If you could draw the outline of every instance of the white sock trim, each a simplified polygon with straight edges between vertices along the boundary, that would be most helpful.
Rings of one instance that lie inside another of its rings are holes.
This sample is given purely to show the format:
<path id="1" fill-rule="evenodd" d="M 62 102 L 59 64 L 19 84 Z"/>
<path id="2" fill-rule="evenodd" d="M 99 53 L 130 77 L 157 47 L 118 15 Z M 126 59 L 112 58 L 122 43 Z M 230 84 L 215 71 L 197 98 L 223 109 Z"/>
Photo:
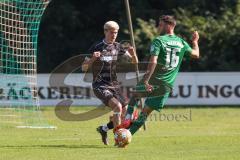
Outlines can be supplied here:
<path id="1" fill-rule="evenodd" d="M 131 114 L 127 114 L 125 117 L 126 120 L 132 119 L 132 115 Z"/>
<path id="2" fill-rule="evenodd" d="M 121 112 L 115 112 L 112 114 L 117 115 L 121 115 Z"/>
<path id="3" fill-rule="evenodd" d="M 102 129 L 106 132 L 110 129 L 106 126 L 108 125 L 102 125 Z"/>

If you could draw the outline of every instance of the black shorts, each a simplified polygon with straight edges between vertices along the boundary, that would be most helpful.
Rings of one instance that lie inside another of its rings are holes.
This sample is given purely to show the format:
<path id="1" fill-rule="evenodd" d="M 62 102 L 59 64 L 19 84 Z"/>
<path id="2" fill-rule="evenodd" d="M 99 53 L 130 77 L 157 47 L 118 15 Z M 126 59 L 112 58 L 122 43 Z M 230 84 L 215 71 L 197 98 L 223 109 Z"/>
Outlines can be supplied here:
<path id="1" fill-rule="evenodd" d="M 110 99 L 111 100 L 112 98 L 116 98 L 122 105 L 123 106 L 127 105 L 127 102 L 124 96 L 123 96 L 119 87 L 104 85 L 97 85 L 99 86 L 94 85 L 93 89 L 95 96 L 101 100 L 107 107 Z"/>

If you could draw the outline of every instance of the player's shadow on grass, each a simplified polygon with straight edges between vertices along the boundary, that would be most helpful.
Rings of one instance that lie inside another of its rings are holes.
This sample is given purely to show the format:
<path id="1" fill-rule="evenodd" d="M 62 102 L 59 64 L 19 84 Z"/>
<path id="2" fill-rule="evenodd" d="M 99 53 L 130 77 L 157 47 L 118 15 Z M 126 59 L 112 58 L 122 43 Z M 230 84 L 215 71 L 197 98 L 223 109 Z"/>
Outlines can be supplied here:
<path id="1" fill-rule="evenodd" d="M 31 148 L 32 149 L 47 148 L 63 148 L 67 149 L 67 148 L 71 149 L 75 148 L 75 149 L 79 148 L 86 149 L 84 148 L 88 149 L 95 148 L 93 149 L 102 148 L 109 148 L 109 147 L 101 145 L 14 145 L 16 146 L 12 145 L 0 145 L 0 148 L 16 149 L 27 149 Z"/>

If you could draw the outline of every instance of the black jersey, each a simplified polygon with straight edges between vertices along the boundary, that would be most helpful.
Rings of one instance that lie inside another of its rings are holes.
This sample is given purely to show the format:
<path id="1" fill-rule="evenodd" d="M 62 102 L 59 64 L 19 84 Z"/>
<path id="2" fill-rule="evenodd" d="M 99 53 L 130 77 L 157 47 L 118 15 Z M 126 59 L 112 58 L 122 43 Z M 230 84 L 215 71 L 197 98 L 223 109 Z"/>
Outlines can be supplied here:
<path id="1" fill-rule="evenodd" d="M 95 52 L 101 52 L 101 54 L 100 58 L 93 62 L 92 66 L 93 78 L 93 84 L 97 84 L 95 83 L 106 85 L 113 85 L 118 82 L 117 81 L 116 67 L 118 58 L 123 55 L 127 53 L 127 50 L 123 48 L 122 48 L 120 44 L 116 42 L 112 44 L 108 44 L 103 41 L 102 41 L 91 47 L 89 51 L 92 55 L 94 51 Z"/>

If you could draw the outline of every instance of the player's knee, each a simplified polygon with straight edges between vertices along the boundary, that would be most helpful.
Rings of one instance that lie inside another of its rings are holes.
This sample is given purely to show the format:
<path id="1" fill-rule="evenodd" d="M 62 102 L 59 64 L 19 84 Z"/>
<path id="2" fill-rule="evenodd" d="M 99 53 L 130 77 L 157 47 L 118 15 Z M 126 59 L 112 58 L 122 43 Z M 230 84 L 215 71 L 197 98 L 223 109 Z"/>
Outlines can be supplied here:
<path id="1" fill-rule="evenodd" d="M 145 106 L 142 111 L 144 113 L 148 116 L 149 115 L 150 115 L 153 110 L 152 108 L 146 105 Z"/>

